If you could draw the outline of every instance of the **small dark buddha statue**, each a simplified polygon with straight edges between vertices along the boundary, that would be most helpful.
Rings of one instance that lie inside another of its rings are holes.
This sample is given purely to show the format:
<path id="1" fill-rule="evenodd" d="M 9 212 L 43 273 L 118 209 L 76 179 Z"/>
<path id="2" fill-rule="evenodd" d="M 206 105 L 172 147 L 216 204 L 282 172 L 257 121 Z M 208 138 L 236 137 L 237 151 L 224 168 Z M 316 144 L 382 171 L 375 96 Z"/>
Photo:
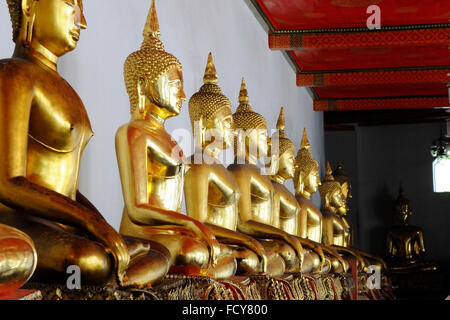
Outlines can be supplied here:
<path id="1" fill-rule="evenodd" d="M 387 249 L 388 257 L 391 263 L 391 269 L 393 272 L 400 271 L 417 271 L 436 270 L 436 266 L 424 261 L 425 255 L 425 250 L 423 233 L 422 228 L 408 224 L 409 217 L 413 214 L 410 203 L 402 187 L 399 188 L 399 195 L 395 204 L 395 216 L 398 220 L 398 224 L 390 228 L 387 235 Z"/>

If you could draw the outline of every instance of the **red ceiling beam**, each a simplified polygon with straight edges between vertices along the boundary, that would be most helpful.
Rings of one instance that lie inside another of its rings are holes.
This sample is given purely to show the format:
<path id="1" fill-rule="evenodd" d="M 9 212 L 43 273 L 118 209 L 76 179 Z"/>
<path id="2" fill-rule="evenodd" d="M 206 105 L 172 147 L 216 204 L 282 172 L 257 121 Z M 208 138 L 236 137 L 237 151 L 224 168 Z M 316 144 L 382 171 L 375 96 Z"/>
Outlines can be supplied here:
<path id="1" fill-rule="evenodd" d="M 434 83 L 446 83 L 450 81 L 448 75 L 450 72 L 450 68 L 444 69 L 406 70 L 380 71 L 367 71 L 345 72 L 297 73 L 297 86 L 310 87 L 343 86 L 366 85 L 378 85 L 401 84 Z"/>
<path id="2" fill-rule="evenodd" d="M 428 29 L 421 29 L 394 31 L 376 31 L 337 33 L 308 33 L 298 32 L 269 34 L 269 48 L 273 50 L 292 50 L 309 48 L 320 49 L 337 49 L 361 47 L 381 47 L 386 46 L 390 47 L 397 46 L 446 45 L 450 43 L 449 38 L 450 28 L 430 28 Z"/>
<path id="3" fill-rule="evenodd" d="M 445 96 L 443 97 L 421 97 L 399 98 L 386 98 L 364 99 L 314 99 L 313 106 L 315 111 L 341 111 L 364 110 L 388 110 L 411 109 L 449 108 L 449 98 Z"/>

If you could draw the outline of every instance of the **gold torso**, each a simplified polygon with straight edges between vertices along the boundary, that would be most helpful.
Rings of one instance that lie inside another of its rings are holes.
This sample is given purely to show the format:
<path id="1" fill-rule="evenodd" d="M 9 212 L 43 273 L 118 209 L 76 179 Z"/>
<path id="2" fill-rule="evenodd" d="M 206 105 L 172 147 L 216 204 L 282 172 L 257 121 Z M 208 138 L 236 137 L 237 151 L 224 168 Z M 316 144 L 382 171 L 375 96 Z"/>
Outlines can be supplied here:
<path id="1" fill-rule="evenodd" d="M 278 225 L 273 226 L 278 227 L 289 234 L 296 235 L 298 234 L 298 215 L 300 211 L 300 207 L 296 199 L 292 193 L 283 185 L 277 182 L 273 182 L 274 192 L 274 207 L 279 205 L 279 214 Z"/>
<path id="2" fill-rule="evenodd" d="M 127 142 L 133 161 L 132 168 L 135 180 L 135 189 L 136 203 L 141 204 L 147 204 L 157 208 L 179 212 L 181 210 L 184 173 L 184 160 L 183 155 L 177 144 L 165 130 L 163 127 L 152 126 L 146 121 L 138 120 L 132 122 L 121 129 L 126 131 Z M 133 230 L 145 228 L 133 223 L 125 210 L 120 232 L 131 229 Z M 172 150 L 180 150 L 179 154 Z M 130 234 L 136 234 L 135 231 Z"/>
<path id="3" fill-rule="evenodd" d="M 186 181 L 189 175 L 194 175 L 193 179 L 198 179 L 205 182 L 205 189 L 208 193 L 204 195 L 207 199 L 207 214 L 204 222 L 231 230 L 236 231 L 238 219 L 238 201 L 240 194 L 239 188 L 230 172 L 222 164 L 208 164 L 205 163 L 201 164 L 192 164 L 186 174 Z M 203 192 L 203 187 L 199 185 L 196 191 L 188 188 L 191 192 Z M 188 200 L 186 197 L 187 206 L 189 207 Z M 188 209 L 188 214 L 192 211 Z"/>
<path id="4" fill-rule="evenodd" d="M 409 260 L 415 260 L 419 259 L 424 250 L 422 246 L 423 240 L 423 234 L 421 229 L 417 227 L 408 225 L 406 226 L 397 226 L 390 229 L 388 233 L 388 238 L 390 243 L 388 243 L 388 248 L 390 248 L 389 254 L 394 260 L 406 262 Z"/>
<path id="5" fill-rule="evenodd" d="M 322 242 L 322 231 L 323 225 L 322 218 L 322 214 L 312 201 L 298 194 L 295 199 L 299 202 L 300 210 L 298 217 L 298 235 L 303 238 L 304 238 L 320 243 Z"/>
<path id="6" fill-rule="evenodd" d="M 337 246 L 346 247 L 346 243 L 345 239 L 348 234 L 348 229 L 347 231 L 345 225 L 340 217 L 336 214 L 329 211 L 324 211 L 323 216 L 323 243 L 326 245 L 333 245 Z"/>
<path id="7" fill-rule="evenodd" d="M 28 98 L 33 100 L 30 110 L 29 118 L 26 175 L 27 179 L 54 191 L 74 199 L 77 188 L 81 154 L 93 134 L 87 114 L 81 99 L 68 83 L 55 72 L 46 67 L 20 59 L 15 58 L 0 61 L 1 77 L 18 77 L 33 88 L 32 96 Z"/>
<path id="8" fill-rule="evenodd" d="M 273 225 L 273 214 L 272 205 L 274 189 L 273 185 L 270 179 L 266 176 L 261 175 L 260 170 L 257 166 L 250 164 L 231 164 L 228 168 L 235 178 L 236 180 L 241 179 L 247 180 L 249 185 L 249 190 L 241 190 L 241 192 L 250 192 L 251 200 L 251 220 L 268 225 Z"/>

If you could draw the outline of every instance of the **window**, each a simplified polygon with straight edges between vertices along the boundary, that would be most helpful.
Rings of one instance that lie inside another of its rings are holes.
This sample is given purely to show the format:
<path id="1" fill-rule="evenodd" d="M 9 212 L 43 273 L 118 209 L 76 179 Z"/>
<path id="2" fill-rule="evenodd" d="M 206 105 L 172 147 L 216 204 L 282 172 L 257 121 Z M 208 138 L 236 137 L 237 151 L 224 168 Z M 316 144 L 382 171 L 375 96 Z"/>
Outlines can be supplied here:
<path id="1" fill-rule="evenodd" d="M 433 163 L 433 176 L 434 192 L 441 193 L 446 192 L 450 192 L 450 156 L 438 156 Z"/>

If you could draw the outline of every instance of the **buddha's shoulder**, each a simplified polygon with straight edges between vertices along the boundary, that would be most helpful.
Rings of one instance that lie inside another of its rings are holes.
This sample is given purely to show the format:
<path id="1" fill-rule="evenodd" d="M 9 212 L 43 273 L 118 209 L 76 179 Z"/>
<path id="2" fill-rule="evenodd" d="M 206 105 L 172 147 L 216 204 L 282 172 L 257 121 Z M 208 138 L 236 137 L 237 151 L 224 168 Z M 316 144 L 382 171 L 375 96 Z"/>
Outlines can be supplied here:
<path id="1" fill-rule="evenodd" d="M 24 80 L 31 81 L 34 79 L 30 76 L 37 73 L 38 67 L 33 63 L 27 60 L 19 58 L 9 58 L 0 60 L 0 77 L 7 77 L 13 79 L 19 77 L 27 76 Z"/>
<path id="2" fill-rule="evenodd" d="M 117 136 L 125 135 L 129 137 L 134 139 L 139 138 L 156 138 L 161 136 L 161 133 L 147 125 L 143 124 L 142 123 L 133 121 L 125 124 L 120 127 L 117 132 Z"/>

